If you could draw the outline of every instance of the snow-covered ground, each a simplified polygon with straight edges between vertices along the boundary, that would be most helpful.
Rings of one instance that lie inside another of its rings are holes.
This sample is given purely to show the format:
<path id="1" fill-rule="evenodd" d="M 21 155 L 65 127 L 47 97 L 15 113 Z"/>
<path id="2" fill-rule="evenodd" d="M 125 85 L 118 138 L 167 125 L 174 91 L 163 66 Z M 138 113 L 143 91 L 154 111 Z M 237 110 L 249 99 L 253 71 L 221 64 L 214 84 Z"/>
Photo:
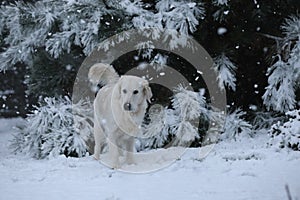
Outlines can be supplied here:
<path id="1" fill-rule="evenodd" d="M 253 139 L 245 138 L 238 141 L 230 141 L 217 144 L 206 158 L 199 159 L 200 149 L 188 149 L 181 159 L 176 160 L 173 164 L 160 170 L 153 172 L 135 174 L 111 170 L 90 157 L 80 158 L 67 158 L 63 156 L 42 160 L 36 160 L 20 155 L 14 155 L 8 147 L 14 131 L 11 127 L 18 123 L 22 123 L 20 119 L 0 119 L 0 199 L 6 200 L 17 199 L 43 200 L 52 199 L 73 199 L 122 200 L 131 200 L 176 199 L 233 200 L 238 199 L 289 200 L 284 186 L 288 184 L 292 199 L 300 199 L 300 153 L 284 149 L 279 151 L 274 148 L 266 148 L 268 137 L 264 135 L 257 136 Z M 167 155 L 165 150 L 157 150 L 157 154 Z M 145 161 L 144 165 L 151 162 Z"/>

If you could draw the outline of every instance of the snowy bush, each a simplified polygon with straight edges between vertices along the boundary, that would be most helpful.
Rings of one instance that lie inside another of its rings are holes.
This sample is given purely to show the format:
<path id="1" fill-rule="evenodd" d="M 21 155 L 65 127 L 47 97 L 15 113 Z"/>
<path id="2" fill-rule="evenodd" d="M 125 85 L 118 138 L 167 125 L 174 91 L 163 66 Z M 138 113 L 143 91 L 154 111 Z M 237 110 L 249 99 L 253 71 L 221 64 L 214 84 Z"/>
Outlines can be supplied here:
<path id="1" fill-rule="evenodd" d="M 252 125 L 247 122 L 243 117 L 246 113 L 240 109 L 238 109 L 230 113 L 226 116 L 224 128 L 224 132 L 221 134 L 220 138 L 221 140 L 228 139 L 236 139 L 238 135 L 251 135 L 252 131 Z"/>
<path id="2" fill-rule="evenodd" d="M 68 97 L 56 99 L 54 98 L 44 98 L 44 105 L 40 105 L 39 107 L 35 107 L 33 113 L 28 115 L 27 121 L 25 126 L 19 129 L 11 145 L 16 152 L 21 152 L 35 158 L 40 159 L 50 156 L 56 156 L 64 153 L 67 156 L 76 156 L 81 157 L 86 155 L 88 147 L 85 142 L 88 141 L 91 136 L 92 131 L 91 118 L 90 119 L 92 106 L 86 101 L 80 101 L 73 105 Z"/>
<path id="3" fill-rule="evenodd" d="M 266 91 L 262 97 L 265 105 L 269 110 L 273 109 L 273 110 L 282 112 L 286 112 L 295 108 L 296 103 L 296 99 L 295 90 L 298 88 L 300 75 L 300 16 L 292 16 L 286 20 L 282 28 L 286 37 L 277 41 L 278 50 L 278 54 L 276 57 L 276 62 L 269 68 L 267 73 L 268 77 L 268 86 L 266 87 Z"/>
<path id="4" fill-rule="evenodd" d="M 289 120 L 288 121 L 284 123 L 278 122 L 272 126 L 270 130 L 269 129 L 269 133 L 271 136 L 270 145 L 273 145 L 282 148 L 288 147 L 294 150 L 300 151 L 300 110 L 294 110 L 286 113 L 286 114 L 289 118 Z"/>

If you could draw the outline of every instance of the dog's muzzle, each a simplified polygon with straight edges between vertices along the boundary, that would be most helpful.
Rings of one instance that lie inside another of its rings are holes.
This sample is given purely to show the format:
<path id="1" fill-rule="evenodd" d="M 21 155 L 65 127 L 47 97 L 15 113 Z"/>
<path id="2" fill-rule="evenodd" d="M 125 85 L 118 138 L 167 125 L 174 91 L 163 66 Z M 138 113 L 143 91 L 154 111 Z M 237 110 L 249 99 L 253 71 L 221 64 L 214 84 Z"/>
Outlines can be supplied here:
<path id="1" fill-rule="evenodd" d="M 133 110 L 132 109 L 132 107 L 130 103 L 125 103 L 123 107 L 124 107 L 124 110 L 129 111 Z"/>

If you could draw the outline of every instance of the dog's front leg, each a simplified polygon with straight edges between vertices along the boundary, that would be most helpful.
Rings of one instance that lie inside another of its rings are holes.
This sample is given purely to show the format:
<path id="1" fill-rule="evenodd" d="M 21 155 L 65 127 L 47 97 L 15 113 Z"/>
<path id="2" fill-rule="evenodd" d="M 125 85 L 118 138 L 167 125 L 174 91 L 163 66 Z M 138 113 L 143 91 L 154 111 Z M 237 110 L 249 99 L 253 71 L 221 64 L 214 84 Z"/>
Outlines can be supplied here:
<path id="1" fill-rule="evenodd" d="M 133 164 L 135 163 L 133 155 L 134 155 L 134 143 L 135 145 L 134 139 L 133 137 L 129 137 L 131 138 L 127 139 L 126 144 L 126 160 L 127 164 Z"/>
<path id="2" fill-rule="evenodd" d="M 109 140 L 109 152 L 108 157 L 109 155 L 109 159 L 111 162 L 111 166 L 113 169 L 117 169 L 120 168 L 120 164 L 119 160 L 120 154 L 120 149 L 117 144 L 117 139 L 113 137 L 112 136 Z"/>
<path id="3" fill-rule="evenodd" d="M 94 153 L 94 157 L 97 161 L 98 160 L 100 159 L 101 149 L 102 149 L 105 142 L 105 137 L 103 129 L 99 125 L 95 119 L 94 128 L 94 136 L 95 142 Z"/>

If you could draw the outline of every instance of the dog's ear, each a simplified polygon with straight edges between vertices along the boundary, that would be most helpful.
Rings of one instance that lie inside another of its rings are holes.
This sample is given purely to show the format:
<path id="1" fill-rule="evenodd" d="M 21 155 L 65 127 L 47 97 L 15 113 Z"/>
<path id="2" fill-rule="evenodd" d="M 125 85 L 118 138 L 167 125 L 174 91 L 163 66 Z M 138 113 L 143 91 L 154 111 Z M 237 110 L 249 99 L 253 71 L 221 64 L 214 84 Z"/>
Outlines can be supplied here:
<path id="1" fill-rule="evenodd" d="M 151 98 L 153 95 L 150 87 L 148 81 L 144 80 L 146 81 L 143 81 L 143 90 L 147 100 L 150 104 L 151 101 Z"/>
<path id="2" fill-rule="evenodd" d="M 121 98 L 121 87 L 123 78 L 121 76 L 120 78 L 114 87 L 113 92 L 114 98 L 119 99 Z"/>

